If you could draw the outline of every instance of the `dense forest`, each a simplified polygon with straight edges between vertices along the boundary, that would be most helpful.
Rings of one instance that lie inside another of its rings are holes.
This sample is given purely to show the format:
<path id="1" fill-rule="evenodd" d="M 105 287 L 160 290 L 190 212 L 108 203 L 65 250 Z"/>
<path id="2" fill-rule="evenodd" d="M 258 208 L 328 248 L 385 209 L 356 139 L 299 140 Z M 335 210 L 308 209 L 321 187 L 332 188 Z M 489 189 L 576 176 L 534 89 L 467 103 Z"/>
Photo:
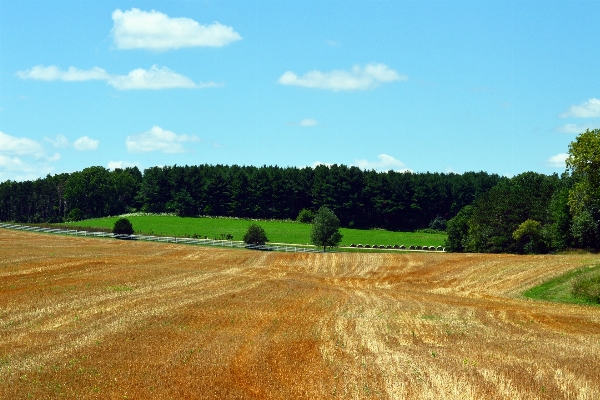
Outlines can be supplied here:
<path id="1" fill-rule="evenodd" d="M 101 167 L 92 167 L 69 174 L 60 174 L 33 181 L 0 183 L 0 220 L 32 223 L 69 221 L 138 211 L 156 213 L 168 212 L 183 216 L 196 216 L 201 215 L 269 219 L 295 219 L 303 208 L 314 211 L 325 205 L 336 213 L 343 227 L 380 228 L 405 231 L 428 227 L 452 218 L 465 206 L 470 204 L 506 178 L 481 172 L 471 172 L 460 174 L 377 172 L 339 165 L 296 168 L 208 165 L 195 166 L 171 166 L 147 168 L 142 174 L 136 167 L 111 171 Z"/>

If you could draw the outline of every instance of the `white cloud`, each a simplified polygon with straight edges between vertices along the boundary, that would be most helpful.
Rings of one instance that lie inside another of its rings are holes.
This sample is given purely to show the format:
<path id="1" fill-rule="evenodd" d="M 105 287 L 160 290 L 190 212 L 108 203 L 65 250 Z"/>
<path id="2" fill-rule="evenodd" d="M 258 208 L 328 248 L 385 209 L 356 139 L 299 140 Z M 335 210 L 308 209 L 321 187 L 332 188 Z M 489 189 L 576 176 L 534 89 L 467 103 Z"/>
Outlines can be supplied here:
<path id="1" fill-rule="evenodd" d="M 148 70 L 140 68 L 131 71 L 128 75 L 114 76 L 107 80 L 109 84 L 119 90 L 138 89 L 152 89 L 156 90 L 160 89 L 183 88 L 191 89 L 196 88 L 216 87 L 220 85 L 213 82 L 196 84 L 188 77 L 178 74 L 166 67 L 159 67 L 154 65 Z"/>
<path id="2" fill-rule="evenodd" d="M 559 133 L 576 134 L 582 133 L 583 132 L 587 129 L 591 130 L 600 127 L 600 124 L 593 124 L 590 123 L 586 124 L 567 124 L 559 126 L 555 128 L 555 131 Z"/>
<path id="3" fill-rule="evenodd" d="M 154 65 L 148 70 L 141 68 L 133 70 L 126 75 L 115 75 L 109 74 L 99 67 L 95 67 L 91 70 L 87 71 L 82 71 L 71 67 L 66 71 L 61 71 L 58 67 L 54 66 L 45 67 L 41 66 L 37 66 L 29 70 L 21 71 L 17 72 L 17 76 L 23 79 L 29 79 L 49 81 L 60 80 L 67 81 L 103 80 L 113 87 L 119 90 L 144 89 L 152 89 L 156 90 L 161 89 L 184 88 L 190 89 L 197 88 L 201 88 L 218 87 L 223 85 L 213 82 L 199 83 L 195 83 L 189 78 L 173 71 L 166 67 L 160 67 Z"/>
<path id="4" fill-rule="evenodd" d="M 317 161 L 313 163 L 312 166 L 313 169 L 317 167 L 318 166 L 323 165 L 327 167 L 330 167 L 334 164 L 328 163 L 324 163 L 320 161 Z"/>
<path id="5" fill-rule="evenodd" d="M 23 181 L 36 179 L 46 175 L 52 172 L 53 168 L 44 164 L 33 164 L 25 162 L 20 157 L 10 157 L 0 154 L 0 182 L 8 180 Z"/>
<path id="6" fill-rule="evenodd" d="M 304 120 L 300 121 L 299 125 L 305 127 L 311 127 L 319 125 L 318 121 L 315 121 L 317 120 L 310 118 L 306 118 L 308 119 L 302 119 Z"/>
<path id="7" fill-rule="evenodd" d="M 141 165 L 139 163 L 135 163 L 124 161 L 109 161 L 107 165 L 107 168 L 111 170 L 128 168 L 137 167 L 140 169 L 142 169 Z"/>
<path id="8" fill-rule="evenodd" d="M 134 8 L 124 12 L 118 9 L 112 13 L 113 25 L 112 34 L 118 49 L 146 49 L 158 51 L 188 47 L 206 46 L 213 47 L 220 47 L 242 39 L 239 33 L 235 32 L 232 27 L 215 22 L 209 25 L 202 25 L 190 18 L 171 18 L 166 14 L 153 10 L 148 12 Z"/>
<path id="9" fill-rule="evenodd" d="M 561 153 L 551 157 L 545 161 L 545 165 L 549 167 L 556 168 L 565 168 L 566 166 L 565 161 L 568 157 L 568 153 Z"/>
<path id="10" fill-rule="evenodd" d="M 78 69 L 74 67 L 69 67 L 67 71 L 61 71 L 57 66 L 50 66 L 46 67 L 39 65 L 30 69 L 17 72 L 17 76 L 23 79 L 29 79 L 49 81 L 61 80 L 64 81 L 76 81 L 99 80 L 105 80 L 110 77 L 103 68 L 95 67 L 87 71 Z"/>
<path id="11" fill-rule="evenodd" d="M 561 118 L 571 117 L 582 118 L 593 118 L 600 117 L 600 99 L 592 98 L 587 101 L 577 106 L 570 106 L 568 110 L 560 115 Z"/>
<path id="12" fill-rule="evenodd" d="M 409 169 L 406 166 L 402 161 L 398 160 L 391 156 L 385 154 L 381 154 L 377 157 L 379 161 L 356 160 L 354 165 L 362 169 L 366 170 L 370 170 L 385 171 L 394 170 L 398 172 L 413 172 Z"/>
<path id="13" fill-rule="evenodd" d="M 67 139 L 64 135 L 57 135 L 55 139 L 47 138 L 46 136 L 45 140 L 52 144 L 55 148 L 65 148 L 69 147 L 69 143 Z"/>
<path id="14" fill-rule="evenodd" d="M 91 138 L 87 136 L 84 136 L 79 138 L 73 143 L 73 147 L 77 150 L 80 151 L 85 151 L 98 149 L 99 141 Z"/>
<path id="15" fill-rule="evenodd" d="M 41 143 L 28 138 L 19 138 L 4 133 L 0 131 L 0 182 L 9 179 L 18 181 L 36 179 L 49 173 L 54 169 L 47 163 L 56 161 L 60 159 L 60 154 L 56 153 L 50 156 L 46 154 L 45 150 Z"/>
<path id="16" fill-rule="evenodd" d="M 311 88 L 324 89 L 336 91 L 347 90 L 366 90 L 374 88 L 383 83 L 406 80 L 407 76 L 401 75 L 384 64 L 378 64 L 372 63 L 367 65 L 363 68 L 357 65 L 354 66 L 351 71 L 335 70 L 328 72 L 322 72 L 315 70 L 309 72 L 302 76 L 298 76 L 293 72 L 287 71 L 280 77 L 278 82 L 283 85 L 299 86 Z"/>
<path id="17" fill-rule="evenodd" d="M 4 133 L 0 131 L 0 154 L 3 153 L 8 155 L 27 156 L 32 156 L 38 159 L 42 158 L 46 158 L 43 146 L 37 141 L 27 138 L 18 138 Z"/>
<path id="18" fill-rule="evenodd" d="M 178 135 L 171 131 L 165 130 L 158 126 L 154 126 L 149 131 L 131 136 L 128 136 L 126 140 L 127 151 L 133 153 L 138 153 L 156 151 L 160 151 L 166 153 L 182 153 L 186 151 L 181 143 L 190 142 L 197 142 L 200 140 L 195 136 L 189 136 L 184 134 Z"/>

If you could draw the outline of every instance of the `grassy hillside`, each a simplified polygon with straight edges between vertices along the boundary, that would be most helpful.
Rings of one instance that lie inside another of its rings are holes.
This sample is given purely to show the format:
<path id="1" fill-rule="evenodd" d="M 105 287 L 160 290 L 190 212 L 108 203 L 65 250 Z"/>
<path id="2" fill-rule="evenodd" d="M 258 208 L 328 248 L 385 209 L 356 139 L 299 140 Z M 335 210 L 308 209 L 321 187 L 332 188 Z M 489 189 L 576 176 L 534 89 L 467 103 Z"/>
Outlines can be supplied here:
<path id="1" fill-rule="evenodd" d="M 136 232 L 142 234 L 176 236 L 195 236 L 213 238 L 218 238 L 222 235 L 232 234 L 235 240 L 241 240 L 250 224 L 255 222 L 264 228 L 270 242 L 281 243 L 306 244 L 310 242 L 310 233 L 311 225 L 298 223 L 290 221 L 253 221 L 241 219 L 217 218 L 185 218 L 173 216 L 154 216 L 132 216 L 126 217 L 131 221 Z M 394 232 L 382 230 L 363 230 L 342 228 L 341 231 L 344 236 L 341 245 L 346 246 L 352 244 L 403 245 L 408 246 L 412 245 L 443 246 L 446 238 L 445 234 L 436 234 L 401 232 Z M 118 217 L 108 217 L 104 218 L 84 220 L 71 224 L 82 227 L 112 228 Z"/>
<path id="2" fill-rule="evenodd" d="M 551 279 L 526 291 L 523 296 L 539 300 L 568 303 L 581 304 L 596 304 L 574 296 L 573 297 L 572 290 L 574 282 L 578 279 L 594 276 L 597 276 L 600 271 L 600 264 L 593 267 L 585 267 L 570 271 L 564 274 Z"/>

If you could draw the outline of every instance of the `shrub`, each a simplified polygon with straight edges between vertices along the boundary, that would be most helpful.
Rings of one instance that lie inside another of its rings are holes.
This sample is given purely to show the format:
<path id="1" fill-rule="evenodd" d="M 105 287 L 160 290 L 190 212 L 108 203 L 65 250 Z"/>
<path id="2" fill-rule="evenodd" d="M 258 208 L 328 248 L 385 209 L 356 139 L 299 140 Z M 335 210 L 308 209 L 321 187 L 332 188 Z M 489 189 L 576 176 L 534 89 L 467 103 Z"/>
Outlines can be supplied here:
<path id="1" fill-rule="evenodd" d="M 302 209 L 298 215 L 296 220 L 297 222 L 306 223 L 312 223 L 312 222 L 314 218 L 314 213 L 311 211 L 307 209 Z"/>
<path id="2" fill-rule="evenodd" d="M 591 302 L 600 304 L 600 273 L 595 273 L 597 274 L 591 276 L 585 275 L 575 280 L 573 284 L 572 291 L 572 296 L 583 299 Z"/>
<path id="3" fill-rule="evenodd" d="M 113 234 L 125 234 L 130 235 L 134 233 L 134 231 L 131 223 L 128 219 L 124 218 L 119 218 L 115 223 L 113 229 Z"/>
<path id="4" fill-rule="evenodd" d="M 268 241 L 266 234 L 263 228 L 258 225 L 253 223 L 249 227 L 245 235 L 244 236 L 243 240 L 246 244 L 263 245 Z"/>
<path id="5" fill-rule="evenodd" d="M 78 208 L 75 208 L 71 210 L 67 216 L 66 220 L 70 222 L 73 221 L 79 221 L 83 219 L 83 215 L 82 211 Z"/>

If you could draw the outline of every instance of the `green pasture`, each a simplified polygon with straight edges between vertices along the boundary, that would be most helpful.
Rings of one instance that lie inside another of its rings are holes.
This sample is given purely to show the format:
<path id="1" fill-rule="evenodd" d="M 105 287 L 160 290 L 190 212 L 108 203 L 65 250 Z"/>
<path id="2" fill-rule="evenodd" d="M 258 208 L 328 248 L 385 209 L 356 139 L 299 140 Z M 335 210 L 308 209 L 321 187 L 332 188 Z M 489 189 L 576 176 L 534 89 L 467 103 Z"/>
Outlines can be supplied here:
<path id="1" fill-rule="evenodd" d="M 221 235 L 232 235 L 234 240 L 242 240 L 249 225 L 254 222 L 264 228 L 270 243 L 306 244 L 310 243 L 310 235 L 311 225 L 288 221 L 256 221 L 243 219 L 221 218 L 194 218 L 171 216 L 156 216 L 126 216 L 131 221 L 136 234 L 185 237 L 216 238 L 221 238 Z M 443 246 L 446 238 L 446 234 L 435 234 L 414 232 L 397 232 L 382 230 L 363 230 L 342 228 L 343 239 L 340 246 L 348 246 L 352 243 L 356 244 L 385 245 Z M 90 229 L 97 228 L 112 229 L 115 222 L 119 217 L 107 217 L 74 222 L 68 225 Z"/>
<path id="2" fill-rule="evenodd" d="M 549 280 L 524 292 L 524 296 L 528 298 L 547 301 L 578 304 L 595 304 L 580 298 L 574 297 L 571 293 L 574 281 L 579 278 L 584 278 L 597 274 L 600 270 L 600 265 L 593 267 L 585 267 L 574 270 Z"/>

